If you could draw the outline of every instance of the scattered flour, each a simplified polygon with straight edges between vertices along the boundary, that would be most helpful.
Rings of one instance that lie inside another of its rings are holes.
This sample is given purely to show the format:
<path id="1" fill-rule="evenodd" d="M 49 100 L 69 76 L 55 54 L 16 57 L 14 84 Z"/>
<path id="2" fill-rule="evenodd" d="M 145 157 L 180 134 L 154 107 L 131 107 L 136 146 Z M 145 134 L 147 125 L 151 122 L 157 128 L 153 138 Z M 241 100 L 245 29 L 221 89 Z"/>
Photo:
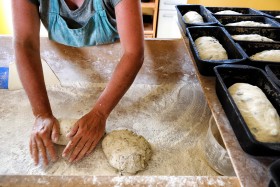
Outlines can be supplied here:
<path id="1" fill-rule="evenodd" d="M 214 176 L 219 175 L 208 166 L 207 162 L 204 157 L 202 146 L 207 131 L 210 112 L 201 89 L 198 84 L 190 81 L 178 84 L 151 85 L 141 84 L 134 84 L 120 102 L 111 114 L 107 121 L 106 131 L 109 132 L 115 129 L 129 129 L 143 136 L 150 142 L 153 151 L 153 155 L 146 170 L 136 173 L 140 176 Z M 60 156 L 59 161 L 44 168 L 40 162 L 39 166 L 34 166 L 28 150 L 29 137 L 34 120 L 28 100 L 23 90 L 12 91 L 0 90 L 0 94 L 3 99 L 0 104 L 0 126 L 1 130 L 0 139 L 0 174 L 7 175 L 15 174 L 36 175 L 59 175 L 82 176 L 86 175 L 95 176 L 119 176 L 118 172 L 109 165 L 99 144 L 92 154 L 77 164 L 70 164 Z M 68 87 L 55 86 L 47 88 L 53 112 L 57 118 L 66 118 L 70 116 L 73 118 L 79 118 L 91 109 L 92 105 L 104 88 L 105 84 L 86 85 L 78 83 Z M 64 146 L 56 146 L 57 152 L 61 156 Z"/>

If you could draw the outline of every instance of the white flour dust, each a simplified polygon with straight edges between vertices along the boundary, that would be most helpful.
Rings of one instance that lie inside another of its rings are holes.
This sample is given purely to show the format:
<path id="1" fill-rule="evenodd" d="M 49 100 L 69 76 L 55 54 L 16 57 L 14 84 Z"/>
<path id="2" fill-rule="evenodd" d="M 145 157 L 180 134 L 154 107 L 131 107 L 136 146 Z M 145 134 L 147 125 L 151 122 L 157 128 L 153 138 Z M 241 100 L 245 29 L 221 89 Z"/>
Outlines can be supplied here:
<path id="1" fill-rule="evenodd" d="M 143 136 L 150 142 L 153 151 L 153 155 L 146 170 L 138 173 L 136 175 L 149 176 L 214 176 L 218 175 L 215 171 L 210 168 L 205 160 L 202 146 L 208 127 L 208 121 L 211 116 L 200 87 L 192 82 L 179 83 L 181 84 L 151 85 L 134 84 L 129 90 L 111 114 L 107 121 L 106 131 L 110 132 L 111 130 L 127 128 Z M 45 169 L 40 162 L 39 166 L 34 166 L 28 150 L 29 137 L 34 120 L 28 100 L 23 90 L 14 91 L 0 90 L 2 100 L 0 104 L 0 126 L 1 130 L 0 139 L 0 174 L 8 175 L 12 174 L 41 175 L 78 175 L 115 176 L 119 175 L 116 170 L 110 167 L 99 144 L 92 154 L 77 164 L 69 164 L 67 161 L 60 157 L 58 162 L 51 164 Z M 58 118 L 79 118 L 91 109 L 94 102 L 104 88 L 105 84 L 97 84 L 83 87 L 78 84 L 73 87 L 65 87 L 57 86 L 48 88 L 48 92 L 54 115 Z M 60 156 L 64 146 L 57 146 L 57 152 Z"/>

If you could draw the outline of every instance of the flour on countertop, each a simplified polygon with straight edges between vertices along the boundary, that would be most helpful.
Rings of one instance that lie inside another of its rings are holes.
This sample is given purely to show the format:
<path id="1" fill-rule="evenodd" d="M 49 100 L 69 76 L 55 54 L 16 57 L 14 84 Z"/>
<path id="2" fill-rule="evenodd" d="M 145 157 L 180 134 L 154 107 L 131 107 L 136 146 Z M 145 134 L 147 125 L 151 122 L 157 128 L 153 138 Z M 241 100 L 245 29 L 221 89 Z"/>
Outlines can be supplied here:
<path id="1" fill-rule="evenodd" d="M 153 155 L 146 169 L 136 174 L 140 176 L 214 176 L 218 175 L 215 171 L 211 169 L 204 157 L 203 148 L 202 144 L 208 128 L 208 123 L 210 116 L 210 112 L 199 84 L 191 82 L 184 82 L 177 84 L 153 85 L 137 84 L 133 84 L 109 117 L 107 121 L 106 131 L 109 132 L 116 129 L 122 129 L 127 128 L 146 138 L 152 146 Z M 0 90 L 0 94 L 3 99 L 0 104 L 0 126 L 1 130 L 0 139 L 0 174 L 9 175 L 14 174 L 37 175 L 76 175 L 117 176 L 118 172 L 109 165 L 99 143 L 92 154 L 77 164 L 70 164 L 60 156 L 58 162 L 50 164 L 47 168 L 44 168 L 41 163 L 35 167 L 29 153 L 28 147 L 29 138 L 34 119 L 31 110 L 29 102 L 23 90 L 12 91 Z M 78 82 L 70 87 L 64 87 L 58 86 L 48 87 L 48 92 L 53 111 L 57 118 L 78 118 L 88 112 L 97 98 L 104 88 L 105 84 L 84 85 Z M 56 146 L 58 154 L 61 155 L 64 146 Z"/>

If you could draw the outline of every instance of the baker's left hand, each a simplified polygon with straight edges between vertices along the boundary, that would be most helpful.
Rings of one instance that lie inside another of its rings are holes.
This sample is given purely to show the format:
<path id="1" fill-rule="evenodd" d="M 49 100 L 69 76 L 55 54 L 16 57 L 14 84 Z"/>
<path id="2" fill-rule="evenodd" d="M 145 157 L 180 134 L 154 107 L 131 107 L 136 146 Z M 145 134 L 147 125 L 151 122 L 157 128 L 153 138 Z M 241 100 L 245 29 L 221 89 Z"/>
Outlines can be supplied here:
<path id="1" fill-rule="evenodd" d="M 105 131 L 106 119 L 106 117 L 96 111 L 91 111 L 78 120 L 71 131 L 67 136 L 70 140 L 70 141 L 67 145 L 62 154 L 63 157 L 67 157 L 70 163 L 71 162 L 77 162 L 86 156 L 91 153 L 98 143 L 103 136 Z"/>

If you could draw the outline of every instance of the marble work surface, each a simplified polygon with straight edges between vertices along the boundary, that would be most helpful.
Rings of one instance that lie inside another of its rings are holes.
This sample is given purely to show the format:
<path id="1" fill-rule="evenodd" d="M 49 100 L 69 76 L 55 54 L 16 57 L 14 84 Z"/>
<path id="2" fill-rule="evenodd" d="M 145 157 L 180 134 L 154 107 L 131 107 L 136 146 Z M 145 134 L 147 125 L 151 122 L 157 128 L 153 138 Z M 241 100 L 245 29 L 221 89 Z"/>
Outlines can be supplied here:
<path id="1" fill-rule="evenodd" d="M 230 156 L 236 174 L 239 179 L 242 186 L 246 187 L 250 187 L 252 186 L 257 187 L 259 186 L 264 187 L 268 186 L 271 177 L 269 173 L 269 165 L 278 158 L 264 157 L 256 157 L 248 154 L 243 151 L 236 137 L 228 119 L 217 96 L 215 88 L 216 81 L 215 77 L 204 76 L 200 74 L 198 70 L 193 56 L 190 47 L 188 39 L 184 34 L 183 39 L 185 43 L 189 56 L 195 68 L 197 76 L 205 95 L 207 101 L 213 116 L 216 122 L 221 135 Z"/>
<path id="2" fill-rule="evenodd" d="M 41 51 L 42 58 L 47 60 L 48 63 L 60 80 L 63 86 L 70 86 L 73 84 L 83 85 L 95 83 L 97 84 L 107 82 L 117 61 L 121 55 L 121 49 L 120 44 L 115 44 L 96 47 L 78 49 L 64 46 L 50 42 L 47 38 L 42 38 L 41 41 L 42 46 Z M 205 176 L 146 176 L 124 177 L 108 176 L 104 177 L 76 176 L 50 176 L 28 175 L 0 175 L 0 186 L 50 186 L 58 186 L 65 184 L 68 186 L 76 186 L 76 184 L 114 186 L 112 185 L 125 186 L 139 185 L 142 186 L 152 185 L 167 186 L 240 186 L 239 181 L 237 177 Z M 192 58 L 188 51 L 183 40 L 147 40 L 145 43 L 145 62 L 134 83 L 139 84 L 157 85 L 166 84 L 170 85 L 187 82 L 195 85 L 199 84 L 192 62 Z M 6 66 L 14 60 L 12 45 L 12 38 L 8 37 L 0 37 L 0 66 Z M 244 165 L 243 156 L 241 153 L 241 157 L 232 158 L 236 173 L 247 172 L 246 169 L 255 169 L 250 162 L 246 162 L 247 166 L 242 171 L 240 166 Z M 222 134 L 227 147 L 233 157 L 235 151 L 240 151 L 240 147 L 236 146 L 236 140 L 229 129 L 224 130 L 219 126 L 221 132 L 228 132 L 233 142 L 231 146 L 230 142 Z M 220 108 L 214 111 L 211 104 L 208 99 L 208 103 L 211 108 L 212 112 L 217 112 L 214 116 L 217 122 L 219 118 L 227 120 Z M 240 175 L 242 184 L 247 184 L 244 186 L 257 186 L 245 177 L 248 176 Z M 206 92 L 207 100 L 211 94 L 215 98 L 215 93 L 212 88 L 212 92 Z M 87 71 L 90 67 L 94 67 L 95 72 Z M 213 87 L 213 80 L 210 79 L 209 85 Z M 72 62 L 71 67 L 65 65 L 70 61 Z M 106 62 L 106 67 L 99 64 L 101 62 Z M 79 76 L 82 70 L 83 76 Z M 228 121 L 224 123 L 228 126 Z M 1 139 L 1 143 L 5 142 Z M 261 175 L 264 173 L 257 173 Z M 240 163 L 236 160 L 239 159 Z"/>

